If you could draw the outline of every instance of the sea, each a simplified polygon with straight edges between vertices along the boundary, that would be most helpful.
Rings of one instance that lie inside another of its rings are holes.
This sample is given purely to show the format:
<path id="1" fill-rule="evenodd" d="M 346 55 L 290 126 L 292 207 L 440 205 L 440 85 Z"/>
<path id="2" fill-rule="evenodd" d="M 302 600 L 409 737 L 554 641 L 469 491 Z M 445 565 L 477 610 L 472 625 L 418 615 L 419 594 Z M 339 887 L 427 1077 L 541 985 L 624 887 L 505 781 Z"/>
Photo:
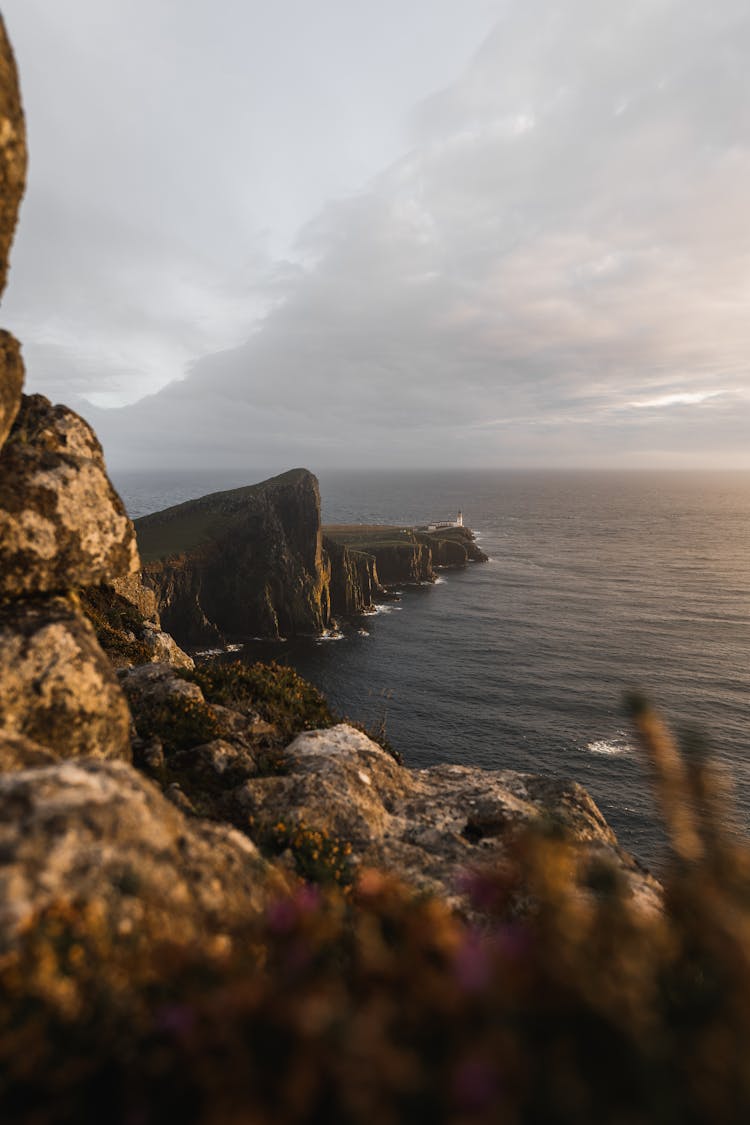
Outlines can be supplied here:
<path id="1" fill-rule="evenodd" d="M 750 818 L 750 474 L 531 472 L 383 472 L 319 473 L 325 522 L 411 524 L 452 519 L 459 508 L 491 561 L 441 573 L 437 584 L 401 590 L 399 601 L 384 601 L 375 611 L 322 640 L 256 641 L 237 654 L 244 660 L 273 659 L 290 664 L 322 690 L 339 713 L 384 731 L 409 766 L 451 763 L 518 770 L 577 779 L 590 791 L 625 847 L 658 873 L 666 859 L 666 842 L 645 766 L 623 703 L 628 692 L 645 693 L 677 732 L 701 732 L 735 791 L 726 821 L 736 833 L 747 833 Z M 122 474 L 114 476 L 130 514 L 136 517 L 200 495 L 262 479 L 251 471 Z"/>

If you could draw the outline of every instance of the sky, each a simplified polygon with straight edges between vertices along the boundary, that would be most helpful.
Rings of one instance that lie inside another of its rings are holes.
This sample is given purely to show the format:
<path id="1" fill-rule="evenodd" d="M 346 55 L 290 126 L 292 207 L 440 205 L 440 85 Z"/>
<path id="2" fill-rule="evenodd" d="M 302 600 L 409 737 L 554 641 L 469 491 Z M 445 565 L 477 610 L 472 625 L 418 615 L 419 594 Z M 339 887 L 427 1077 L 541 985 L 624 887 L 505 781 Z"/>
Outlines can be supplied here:
<path id="1" fill-rule="evenodd" d="M 18 58 L 29 128 L 30 176 L 2 319 L 23 341 L 29 389 L 72 404 L 93 421 L 111 461 L 121 467 L 287 466 L 750 468 L 750 7 L 742 0 L 433 0 L 275 0 L 273 5 L 252 0 L 5 0 L 2 9 Z"/>

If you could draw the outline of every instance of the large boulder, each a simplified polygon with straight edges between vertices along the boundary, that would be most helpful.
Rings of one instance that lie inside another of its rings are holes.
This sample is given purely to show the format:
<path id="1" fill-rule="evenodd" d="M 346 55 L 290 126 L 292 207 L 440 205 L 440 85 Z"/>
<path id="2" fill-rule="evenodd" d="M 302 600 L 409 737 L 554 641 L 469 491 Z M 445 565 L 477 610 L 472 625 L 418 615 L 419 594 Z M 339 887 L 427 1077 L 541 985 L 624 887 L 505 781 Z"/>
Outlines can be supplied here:
<path id="1" fill-rule="evenodd" d="M 5 445 L 0 452 L 0 597 L 65 591 L 76 586 L 95 585 L 139 570 L 139 559 L 133 526 L 107 475 L 100 443 L 86 422 L 65 406 L 54 406 L 42 395 L 26 396 Z"/>
<path id="2" fill-rule="evenodd" d="M 364 734 L 345 723 L 331 729 L 301 733 L 285 751 L 286 775 L 250 779 L 233 795 L 245 814 L 261 825 L 303 823 L 307 828 L 325 831 L 351 844 L 353 863 L 387 869 L 420 890 L 440 894 L 462 911 L 467 909 L 467 900 L 461 889 L 464 872 L 495 862 L 507 854 L 508 843 L 529 825 L 557 825 L 573 843 L 582 884 L 593 864 L 607 864 L 628 886 L 632 894 L 645 909 L 659 908 L 660 885 L 631 857 L 619 848 L 616 837 L 588 793 L 579 784 L 514 772 L 453 765 L 407 769 Z"/>
<path id="3" fill-rule="evenodd" d="M 7 276 L 9 252 L 15 230 L 20 202 L 24 191 L 27 159 L 24 122 L 15 63 L 3 22 L 0 16 L 0 295 L 4 290 Z M 0 447 L 6 438 L 18 409 L 23 379 L 23 368 L 17 341 L 7 332 L 0 332 Z"/>
<path id="4" fill-rule="evenodd" d="M 62 597 L 46 597 L 0 603 L 0 730 L 30 739 L 66 758 L 86 756 L 129 759 L 130 755 L 130 713 L 111 666 L 97 643 L 93 629 L 80 613 L 72 600 Z"/>
<path id="5" fill-rule="evenodd" d="M 0 448 L 6 438 L 19 409 L 24 376 L 24 371 L 19 344 L 10 333 L 0 329 Z"/>
<path id="6" fill-rule="evenodd" d="M 20 202 L 25 188 L 27 157 L 24 120 L 20 96 L 17 68 L 3 22 L 0 16 L 0 295 L 5 288 L 9 253 L 15 230 Z"/>
<path id="7" fill-rule="evenodd" d="M 124 762 L 72 762 L 0 775 L 0 951 L 7 950 L 47 907 L 94 907 L 107 932 L 142 941 L 175 939 L 202 943 L 252 919 L 266 904 L 267 896 L 285 885 L 281 875 L 264 861 L 251 841 L 234 830 L 187 818 L 151 783 Z"/>
<path id="8" fill-rule="evenodd" d="M 23 736 L 6 731 L 0 731 L 0 773 L 11 770 L 30 769 L 55 764 L 59 759 L 57 755 L 49 749 L 38 744 Z"/>

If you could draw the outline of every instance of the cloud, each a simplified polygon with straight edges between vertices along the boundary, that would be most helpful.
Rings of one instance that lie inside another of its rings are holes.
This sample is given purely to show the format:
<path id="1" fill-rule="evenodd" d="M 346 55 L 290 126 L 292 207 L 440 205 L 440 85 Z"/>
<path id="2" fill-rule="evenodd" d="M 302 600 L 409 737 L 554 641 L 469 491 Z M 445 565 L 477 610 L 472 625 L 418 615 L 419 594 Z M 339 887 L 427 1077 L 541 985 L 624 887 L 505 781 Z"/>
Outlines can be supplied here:
<path id="1" fill-rule="evenodd" d="M 643 401 L 635 401 L 629 404 L 632 408 L 641 409 L 661 409 L 676 406 L 696 406 L 725 395 L 726 391 L 720 390 L 711 392 L 677 393 L 657 396 Z"/>
<path id="2" fill-rule="evenodd" d="M 282 297 L 297 265 L 287 260 L 298 228 L 329 199 L 349 192 L 395 156 L 403 144 L 402 108 L 457 72 L 488 28 L 493 0 L 466 0 L 459 12 L 452 0 L 381 1 L 376 17 L 366 0 L 327 0 L 324 11 L 304 0 L 217 0 L 209 12 L 204 0 L 72 0 L 52 7 L 44 0 L 7 0 L 2 9 L 18 57 L 28 122 L 31 158 L 29 182 L 2 321 L 25 342 L 30 386 L 58 398 L 74 390 L 101 404 L 132 402 L 183 376 L 198 357 L 245 342 Z"/>
<path id="3" fill-rule="evenodd" d="M 631 464 L 639 455 L 673 463 L 748 463 L 747 357 L 750 352 L 750 231 L 745 216 L 750 183 L 750 10 L 736 0 L 636 0 L 626 5 L 590 0 L 504 2 L 500 21 L 460 79 L 420 103 L 413 114 L 408 148 L 355 195 L 331 200 L 301 231 L 293 252 L 296 268 L 273 303 L 263 305 L 263 276 L 258 281 L 260 319 L 245 345 L 200 359 L 185 380 L 142 404 L 102 421 L 117 458 L 148 463 L 203 460 L 213 463 L 310 463 L 320 468 L 350 464 Z"/>

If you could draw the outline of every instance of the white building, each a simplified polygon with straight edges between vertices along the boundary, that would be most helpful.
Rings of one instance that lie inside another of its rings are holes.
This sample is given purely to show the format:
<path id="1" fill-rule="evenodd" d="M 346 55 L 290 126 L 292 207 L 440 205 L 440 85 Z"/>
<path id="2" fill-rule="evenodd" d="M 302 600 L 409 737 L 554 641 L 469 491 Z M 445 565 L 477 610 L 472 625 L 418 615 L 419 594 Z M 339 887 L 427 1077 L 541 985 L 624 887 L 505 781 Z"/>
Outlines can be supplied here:
<path id="1" fill-rule="evenodd" d="M 433 531 L 441 529 L 457 527 L 463 527 L 463 515 L 461 510 L 459 510 L 455 521 L 445 521 L 437 522 L 428 526 L 427 531 Z"/>

